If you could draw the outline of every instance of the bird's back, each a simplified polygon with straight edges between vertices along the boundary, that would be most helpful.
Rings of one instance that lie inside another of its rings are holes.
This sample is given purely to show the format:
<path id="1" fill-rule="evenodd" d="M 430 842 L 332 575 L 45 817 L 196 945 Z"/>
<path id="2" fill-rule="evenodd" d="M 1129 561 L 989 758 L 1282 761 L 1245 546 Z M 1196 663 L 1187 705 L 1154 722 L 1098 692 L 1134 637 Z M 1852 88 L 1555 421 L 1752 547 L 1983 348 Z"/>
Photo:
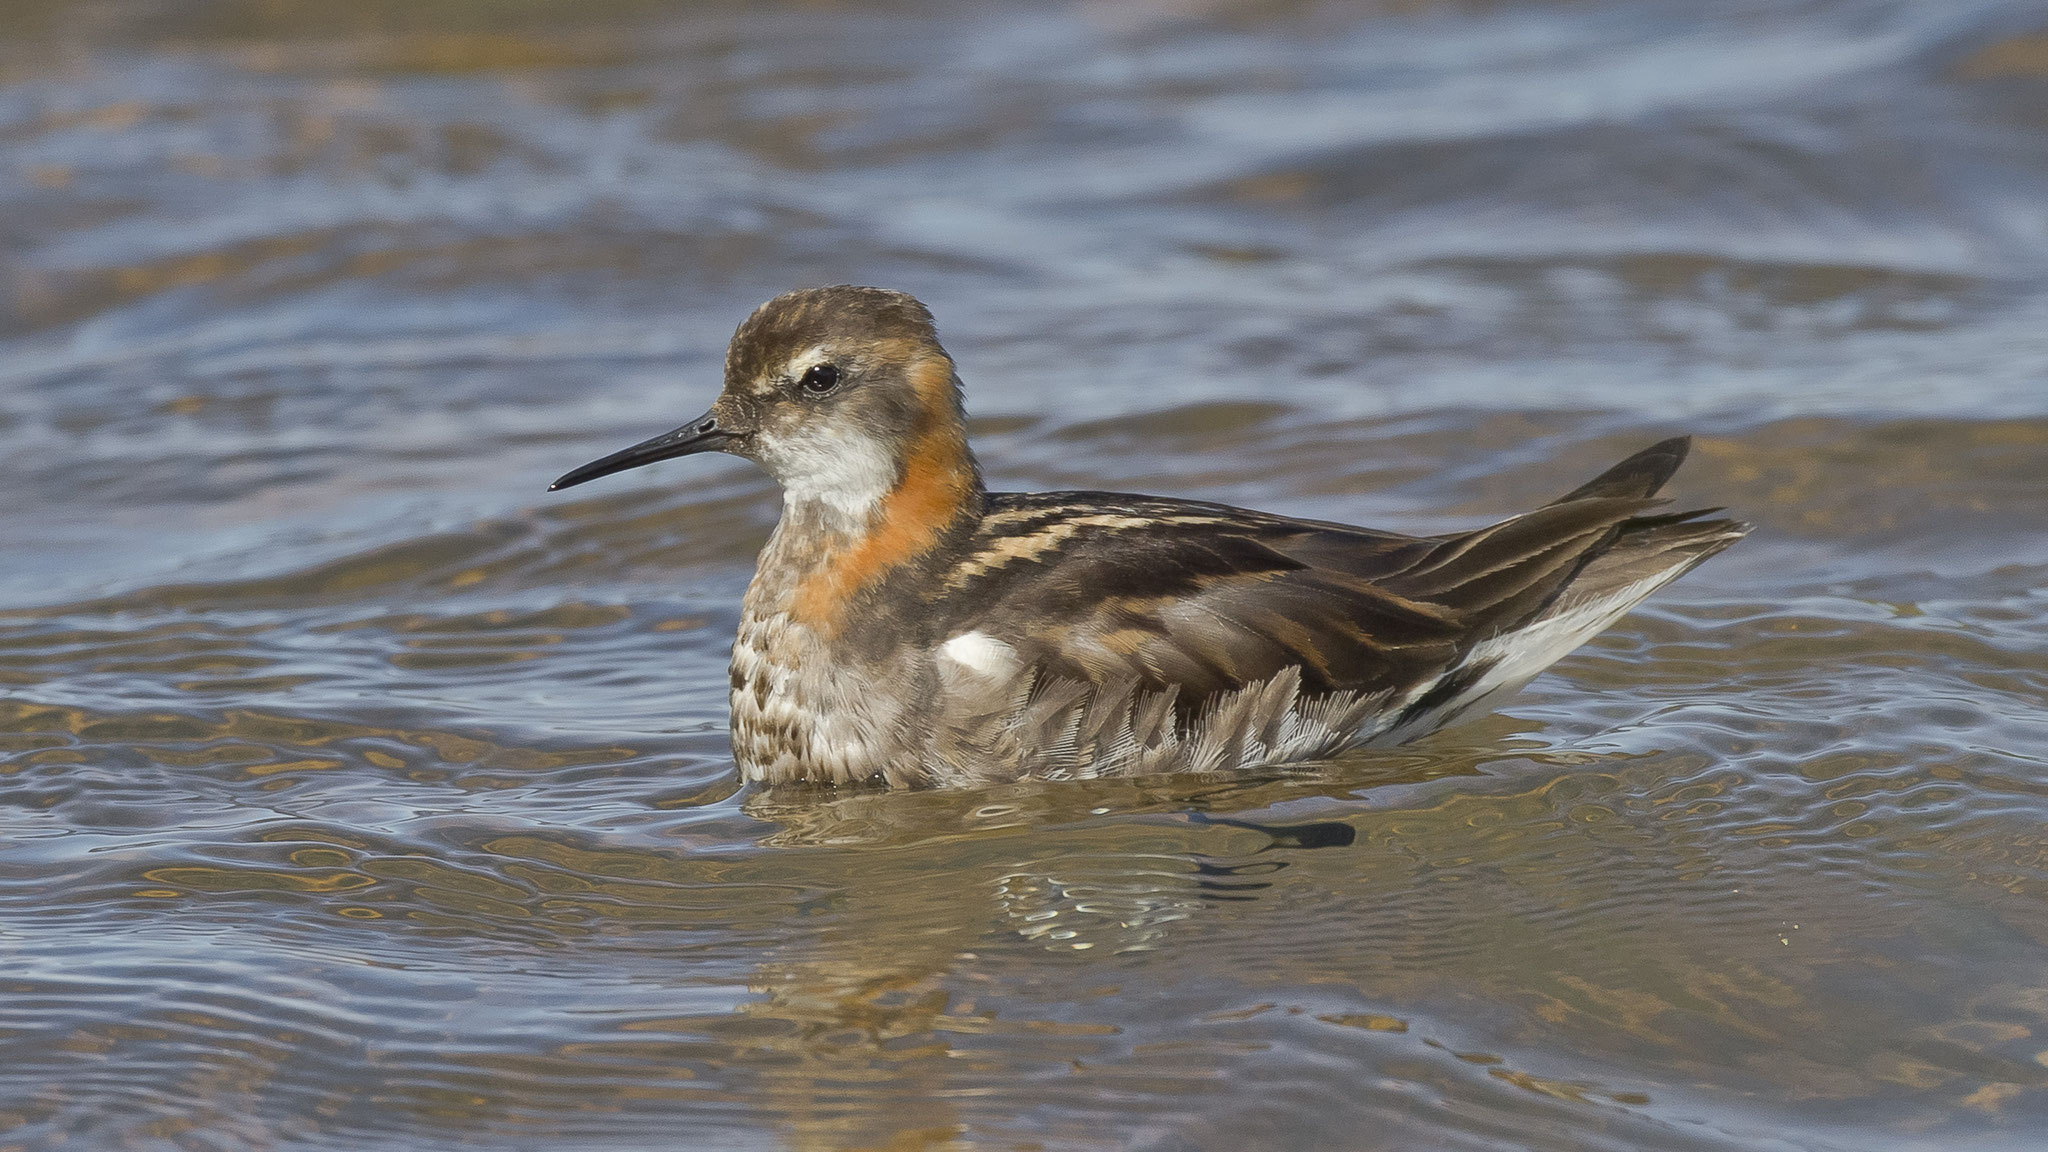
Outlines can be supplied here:
<path id="1" fill-rule="evenodd" d="M 1655 493 L 1684 459 L 1686 442 L 1678 438 L 1639 452 L 1551 505 L 1473 532 L 1420 538 L 1197 502 L 1098 492 L 991 494 L 976 529 L 926 581 L 924 595 L 939 658 L 927 771 L 936 782 L 1222 770 L 1316 759 L 1360 743 L 1392 743 L 1425 733 L 1515 689 L 1662 585 L 1742 536 L 1747 526 L 1694 513 L 1655 515 Z"/>

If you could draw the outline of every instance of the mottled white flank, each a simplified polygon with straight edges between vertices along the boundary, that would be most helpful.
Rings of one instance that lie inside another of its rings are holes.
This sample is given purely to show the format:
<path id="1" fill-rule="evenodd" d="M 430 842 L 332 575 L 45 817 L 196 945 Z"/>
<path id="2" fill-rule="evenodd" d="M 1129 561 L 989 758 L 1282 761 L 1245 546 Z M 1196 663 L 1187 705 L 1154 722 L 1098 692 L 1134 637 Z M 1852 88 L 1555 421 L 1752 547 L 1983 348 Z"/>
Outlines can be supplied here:
<path id="1" fill-rule="evenodd" d="M 1666 570 L 1606 594 L 1556 611 L 1521 629 L 1475 645 L 1464 660 L 1444 675 L 1454 676 L 1467 667 L 1487 667 L 1481 677 L 1460 694 L 1425 713 L 1374 736 L 1368 743 L 1379 745 L 1398 743 L 1445 724 L 1457 715 L 1487 705 L 1520 689 L 1538 674 L 1597 635 L 1640 602 L 1691 567 L 1689 558 Z M 1403 707 L 1427 694 L 1440 680 L 1432 680 L 1417 687 L 1398 703 Z"/>
<path id="2" fill-rule="evenodd" d="M 982 676 L 992 676 L 1009 674 L 1017 669 L 1018 661 L 1014 650 L 1007 644 L 978 631 L 969 631 L 952 637 L 942 645 L 940 652 L 945 658 Z"/>
<path id="3" fill-rule="evenodd" d="M 818 423 L 792 435 L 764 436 L 758 441 L 759 460 L 782 485 L 786 505 L 792 509 L 810 505 L 823 510 L 849 527 L 864 528 L 870 515 L 899 479 L 896 461 L 886 445 L 855 428 Z"/>
<path id="4" fill-rule="evenodd" d="M 1251 766 L 1302 762 L 1324 758 L 1346 747 L 1387 702 L 1384 694 L 1333 693 L 1306 700 L 1300 693 L 1300 668 L 1288 668 L 1271 678 L 1210 697 L 1192 718 L 1176 714 L 1174 692 L 1144 692 L 1134 678 L 1106 686 L 1029 674 L 995 681 L 1008 689 L 998 694 L 987 680 L 959 675 L 941 699 L 941 722 L 922 761 L 931 783 L 959 785 L 990 781 L 989 765 L 1003 765 L 1005 778 L 1073 779 L 1171 772 L 1216 772 Z"/>
<path id="5" fill-rule="evenodd" d="M 1476 645 L 1468 661 L 1500 660 L 1497 666 L 1474 687 L 1485 691 L 1519 686 L 1591 639 L 1659 588 L 1689 568 L 1689 563 L 1674 564 L 1671 568 L 1594 599 L 1548 615 L 1523 629 Z"/>

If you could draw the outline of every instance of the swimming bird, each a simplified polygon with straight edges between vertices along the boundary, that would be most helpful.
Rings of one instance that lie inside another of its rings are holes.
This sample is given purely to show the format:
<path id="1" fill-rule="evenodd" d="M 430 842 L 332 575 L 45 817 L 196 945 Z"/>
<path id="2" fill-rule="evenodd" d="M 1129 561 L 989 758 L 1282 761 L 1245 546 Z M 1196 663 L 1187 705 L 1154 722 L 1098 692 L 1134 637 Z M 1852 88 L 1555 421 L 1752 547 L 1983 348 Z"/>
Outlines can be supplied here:
<path id="1" fill-rule="evenodd" d="M 1653 592 L 1744 535 L 1749 526 L 1700 512 L 1662 513 L 1655 495 L 1686 456 L 1686 437 L 1651 445 L 1555 501 L 1487 528 L 1417 537 L 1182 499 L 1105 492 L 989 493 L 967 438 L 960 378 L 925 306 L 907 294 L 873 287 L 835 286 L 789 292 L 763 304 L 737 328 L 726 357 L 722 392 L 703 417 L 564 474 L 551 491 L 669 458 L 718 450 L 758 462 L 782 485 L 784 506 L 746 594 L 730 666 L 731 740 L 740 773 L 749 782 L 932 786 L 1180 771 L 1215 772 L 1315 761 L 1354 746 L 1396 744 L 1486 708 L 1598 633 Z"/>

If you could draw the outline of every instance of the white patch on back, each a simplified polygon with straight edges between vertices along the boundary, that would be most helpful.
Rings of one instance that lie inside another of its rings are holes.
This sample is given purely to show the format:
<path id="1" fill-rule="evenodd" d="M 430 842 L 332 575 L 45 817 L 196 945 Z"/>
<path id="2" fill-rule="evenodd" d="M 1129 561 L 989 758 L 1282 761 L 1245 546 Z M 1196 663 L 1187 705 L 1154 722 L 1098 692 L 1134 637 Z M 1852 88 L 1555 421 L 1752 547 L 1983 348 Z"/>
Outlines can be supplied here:
<path id="1" fill-rule="evenodd" d="M 997 676 L 1012 672 L 1017 668 L 1018 662 L 1014 649 L 1005 643 L 978 631 L 969 631 L 952 637 L 940 647 L 940 654 L 948 660 L 982 676 Z"/>

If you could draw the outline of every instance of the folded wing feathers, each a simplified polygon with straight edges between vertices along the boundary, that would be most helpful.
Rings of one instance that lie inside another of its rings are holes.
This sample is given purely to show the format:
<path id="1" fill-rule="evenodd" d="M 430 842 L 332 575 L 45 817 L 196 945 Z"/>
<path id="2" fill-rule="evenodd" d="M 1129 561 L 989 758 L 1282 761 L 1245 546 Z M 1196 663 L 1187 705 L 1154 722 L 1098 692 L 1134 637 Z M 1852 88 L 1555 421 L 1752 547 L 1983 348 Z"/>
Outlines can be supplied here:
<path id="1" fill-rule="evenodd" d="M 1157 607 L 1119 621 L 1119 628 L 1153 633 L 1120 659 L 1101 648 L 1096 658 L 1019 675 L 1012 692 L 968 716 L 951 716 L 933 775 L 948 782 L 985 781 L 988 764 L 1013 764 L 1021 777 L 1089 777 L 1175 771 L 1210 772 L 1321 759 L 1380 734 L 1419 685 L 1352 680 L 1361 690 L 1329 690 L 1331 663 L 1386 662 L 1433 668 L 1420 689 L 1455 669 L 1474 644 L 1637 584 L 1650 591 L 1741 537 L 1749 527 L 1731 520 L 1697 520 L 1719 509 L 1642 515 L 1665 501 L 1653 497 L 1687 454 L 1688 439 L 1675 437 L 1639 452 L 1552 504 L 1474 532 L 1429 540 L 1380 536 L 1360 543 L 1354 560 L 1342 555 L 1342 527 L 1287 522 L 1312 564 L 1256 548 L 1218 549 L 1196 595 L 1159 598 Z M 1223 684 L 1193 707 L 1181 704 L 1183 685 Z M 1321 679 L 1322 690 L 1304 690 L 1304 672 Z"/>
<path id="2" fill-rule="evenodd" d="M 1442 548 L 1407 570 L 1389 574 L 1383 580 L 1389 589 L 1411 598 L 1443 603 L 1447 593 L 1487 576 L 1553 554 L 1572 545 L 1589 546 L 1624 520 L 1654 504 L 1643 498 L 1596 498 L 1548 506 L 1446 541 Z"/>

